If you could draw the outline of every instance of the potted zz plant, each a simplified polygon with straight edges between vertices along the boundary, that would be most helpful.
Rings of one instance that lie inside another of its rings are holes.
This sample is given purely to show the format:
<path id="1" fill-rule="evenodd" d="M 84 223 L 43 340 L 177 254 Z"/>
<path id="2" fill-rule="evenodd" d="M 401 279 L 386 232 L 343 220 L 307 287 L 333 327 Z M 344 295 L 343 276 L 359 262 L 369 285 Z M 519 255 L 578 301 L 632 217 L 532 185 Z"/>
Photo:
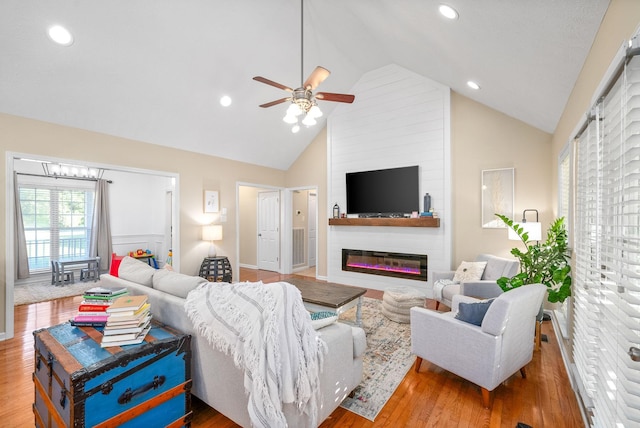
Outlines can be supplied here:
<path id="1" fill-rule="evenodd" d="M 529 241 L 528 233 L 520 226 L 502 214 L 495 214 L 520 237 L 526 249 L 524 252 L 517 248 L 513 248 L 511 252 L 520 262 L 520 272 L 511 278 L 504 277 L 498 278 L 497 283 L 504 292 L 527 284 L 542 283 L 548 287 L 548 301 L 552 303 L 562 302 L 571 295 L 570 256 L 567 234 L 563 217 L 556 219 L 548 229 L 546 239 L 543 243 Z"/>

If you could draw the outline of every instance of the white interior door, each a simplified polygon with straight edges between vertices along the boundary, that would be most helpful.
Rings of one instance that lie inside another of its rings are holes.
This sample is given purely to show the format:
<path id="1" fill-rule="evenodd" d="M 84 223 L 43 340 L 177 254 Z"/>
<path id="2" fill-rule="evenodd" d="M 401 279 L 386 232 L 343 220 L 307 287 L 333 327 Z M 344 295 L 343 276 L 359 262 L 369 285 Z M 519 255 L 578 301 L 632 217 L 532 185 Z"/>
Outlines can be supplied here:
<path id="1" fill-rule="evenodd" d="M 279 263 L 280 243 L 280 204 L 279 191 L 268 191 L 258 193 L 258 247 L 257 251 L 258 261 L 258 269 L 278 272 L 280 267 Z"/>
<path id="2" fill-rule="evenodd" d="M 316 227 L 317 221 L 316 222 L 317 214 L 317 194 L 314 192 L 308 192 L 308 197 L 308 266 L 311 267 L 316 265 L 316 251 L 317 231 Z"/>

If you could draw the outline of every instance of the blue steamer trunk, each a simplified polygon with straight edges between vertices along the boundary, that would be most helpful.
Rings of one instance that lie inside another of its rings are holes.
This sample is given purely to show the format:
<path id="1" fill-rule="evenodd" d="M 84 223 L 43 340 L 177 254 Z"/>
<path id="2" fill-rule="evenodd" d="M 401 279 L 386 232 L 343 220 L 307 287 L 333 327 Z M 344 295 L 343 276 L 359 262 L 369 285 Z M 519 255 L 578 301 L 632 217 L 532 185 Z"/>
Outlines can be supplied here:
<path id="1" fill-rule="evenodd" d="M 190 426 L 191 415 L 191 364 L 190 336 L 178 332 L 164 325 L 154 324 L 143 344 L 104 348 L 99 345 L 103 333 L 92 327 L 75 327 L 65 323 L 60 325 L 40 330 L 34 332 L 35 366 L 33 377 L 35 393 L 34 411 L 36 427 L 127 427 Z"/>

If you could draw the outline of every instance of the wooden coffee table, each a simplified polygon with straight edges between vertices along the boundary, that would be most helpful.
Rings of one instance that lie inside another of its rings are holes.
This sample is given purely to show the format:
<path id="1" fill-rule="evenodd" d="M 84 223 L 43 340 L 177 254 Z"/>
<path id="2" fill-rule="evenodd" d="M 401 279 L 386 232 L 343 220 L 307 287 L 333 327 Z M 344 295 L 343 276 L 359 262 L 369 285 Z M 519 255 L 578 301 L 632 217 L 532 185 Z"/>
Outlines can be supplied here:
<path id="1" fill-rule="evenodd" d="M 367 290 L 363 288 L 332 283 L 324 283 L 296 278 L 289 278 L 284 281 L 291 283 L 299 289 L 305 306 L 308 310 L 313 312 L 324 311 L 330 311 L 335 312 L 339 315 L 351 308 L 356 307 L 356 319 L 355 324 L 361 327 L 362 323 L 361 315 L 362 297 Z"/>

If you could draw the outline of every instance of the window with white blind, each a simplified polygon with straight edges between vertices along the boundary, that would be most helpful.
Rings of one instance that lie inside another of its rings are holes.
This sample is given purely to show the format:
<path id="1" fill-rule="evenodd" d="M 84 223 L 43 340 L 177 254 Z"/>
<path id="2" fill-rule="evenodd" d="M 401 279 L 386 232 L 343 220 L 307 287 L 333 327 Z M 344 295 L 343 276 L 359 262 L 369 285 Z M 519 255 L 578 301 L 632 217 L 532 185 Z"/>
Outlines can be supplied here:
<path id="1" fill-rule="evenodd" d="M 83 258 L 89 256 L 89 250 L 94 202 L 94 190 L 73 186 L 68 187 L 60 186 L 55 187 L 38 184 L 19 184 L 20 199 L 29 263 L 29 271 L 33 273 L 50 270 L 50 260 L 63 259 Z"/>
<path id="2" fill-rule="evenodd" d="M 628 353 L 631 347 L 640 348 L 640 57 L 636 56 L 627 63 L 618 79 L 593 110 L 593 117 L 578 139 L 576 157 L 575 219 L 574 324 L 573 354 L 582 400 L 589 409 L 590 423 L 598 427 L 628 427 L 640 425 L 640 362 L 632 361 Z"/>
<path id="3" fill-rule="evenodd" d="M 561 152 L 558 158 L 558 217 L 564 217 L 567 229 L 569 242 L 572 242 L 572 211 L 571 207 L 572 189 L 573 182 L 572 177 L 573 151 L 574 147 L 573 142 L 569 142 Z M 566 301 L 555 310 L 557 325 L 560 328 L 563 339 L 569 339 L 569 333 L 567 321 L 570 317 L 571 297 L 568 297 Z"/>
<path id="4" fill-rule="evenodd" d="M 569 142 L 559 156 L 558 181 L 558 192 L 559 196 L 558 201 L 558 217 L 564 217 L 567 230 L 571 230 L 571 194 L 572 182 L 571 178 L 572 172 L 572 153 L 573 145 Z"/>

